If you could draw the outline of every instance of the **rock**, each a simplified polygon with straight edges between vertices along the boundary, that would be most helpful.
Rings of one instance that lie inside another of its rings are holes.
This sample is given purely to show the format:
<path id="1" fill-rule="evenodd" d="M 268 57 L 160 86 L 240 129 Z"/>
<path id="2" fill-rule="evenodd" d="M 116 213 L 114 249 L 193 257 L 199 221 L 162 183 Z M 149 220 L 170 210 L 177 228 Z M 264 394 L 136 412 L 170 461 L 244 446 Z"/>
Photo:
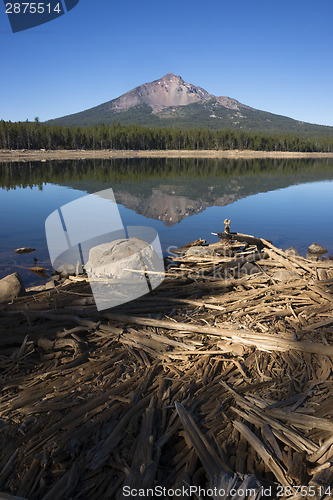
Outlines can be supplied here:
<path id="1" fill-rule="evenodd" d="M 24 248 L 15 249 L 14 252 L 18 254 L 27 254 L 32 252 L 36 250 L 34 248 L 26 247 L 22 247 Z"/>
<path id="2" fill-rule="evenodd" d="M 90 249 L 88 262 L 84 266 L 88 276 L 96 305 L 98 310 L 102 310 L 122 304 L 141 296 L 145 295 L 162 283 L 165 276 L 165 271 L 162 256 L 157 253 L 152 245 L 140 238 L 136 237 L 132 237 L 128 239 L 121 239 L 99 245 Z"/>
<path id="3" fill-rule="evenodd" d="M 286 269 L 282 269 L 278 271 L 275 271 L 273 274 L 273 278 L 279 281 L 285 282 L 292 281 L 299 278 L 299 276 L 298 274 L 291 271 L 285 270 Z"/>
<path id="4" fill-rule="evenodd" d="M 257 266 L 256 266 L 249 262 L 246 262 L 241 268 L 241 274 L 246 275 L 251 275 L 260 273 L 260 271 Z"/>
<path id="5" fill-rule="evenodd" d="M 68 263 L 64 263 L 56 268 L 56 272 L 62 277 L 66 278 L 71 275 L 75 275 L 76 271 L 76 265 L 74 264 Z"/>
<path id="6" fill-rule="evenodd" d="M 28 269 L 33 272 L 38 274 L 39 273 L 45 273 L 45 272 L 50 270 L 48 269 L 43 267 L 37 266 L 35 266 Z"/>
<path id="7" fill-rule="evenodd" d="M 313 243 L 309 246 L 308 251 L 309 253 L 313 254 L 317 254 L 317 256 L 323 255 L 323 254 L 327 253 L 327 250 L 323 247 L 317 243 Z"/>
<path id="8" fill-rule="evenodd" d="M 52 272 L 52 275 L 57 275 L 57 274 L 64 278 L 68 278 L 70 275 L 74 275 L 78 276 L 79 274 L 83 274 L 83 268 L 80 262 L 78 261 L 77 260 L 76 264 L 68 263 L 68 262 L 57 266 L 55 270 L 55 271 Z"/>
<path id="9" fill-rule="evenodd" d="M 299 256 L 299 253 L 296 248 L 292 246 L 292 247 L 289 248 L 285 250 L 285 254 L 291 256 Z"/>
<path id="10" fill-rule="evenodd" d="M 9 302 L 14 299 L 25 294 L 26 293 L 24 285 L 22 279 L 18 273 L 13 273 L 0 280 L 0 303 L 4 303 Z"/>
<path id="11" fill-rule="evenodd" d="M 317 261 L 319 260 L 318 257 L 319 257 L 318 254 L 310 253 L 308 252 L 306 255 L 306 259 L 309 260 L 313 261 Z"/>
<path id="12" fill-rule="evenodd" d="M 142 258 L 151 270 L 160 266 L 156 253 L 151 245 L 139 238 L 134 237 L 132 238 L 115 240 L 112 242 L 99 245 L 90 249 L 88 262 L 84 265 L 89 277 L 103 278 L 101 277 L 116 278 L 123 278 L 128 280 L 131 275 L 133 278 L 138 275 L 127 270 L 142 270 Z"/>

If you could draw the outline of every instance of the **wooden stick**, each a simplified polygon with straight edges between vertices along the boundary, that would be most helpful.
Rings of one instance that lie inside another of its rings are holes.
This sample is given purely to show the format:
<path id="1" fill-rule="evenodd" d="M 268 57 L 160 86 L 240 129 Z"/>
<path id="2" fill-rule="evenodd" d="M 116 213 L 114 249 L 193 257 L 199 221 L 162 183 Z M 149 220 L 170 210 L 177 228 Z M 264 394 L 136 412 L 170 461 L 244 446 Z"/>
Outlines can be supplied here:
<path id="1" fill-rule="evenodd" d="M 175 404 L 176 409 L 183 426 L 205 469 L 211 480 L 216 475 L 226 474 L 228 470 L 222 462 L 219 456 L 218 456 L 213 448 L 197 426 L 190 414 L 187 412 L 182 404 L 176 401 Z"/>
<path id="2" fill-rule="evenodd" d="M 232 423 L 234 426 L 249 443 L 255 450 L 256 452 L 262 459 L 267 466 L 273 473 L 279 482 L 284 486 L 290 486 L 291 482 L 289 482 L 281 466 L 278 462 L 262 443 L 255 435 L 245 424 L 241 422 L 236 421 Z"/>
<path id="3" fill-rule="evenodd" d="M 283 251 L 274 246 L 272 243 L 264 239 L 261 239 L 262 243 L 267 247 L 271 249 L 276 253 L 283 257 L 286 260 L 288 260 L 310 273 L 311 275 L 316 276 L 316 271 L 312 269 L 295 258 L 289 255 L 288 255 Z"/>
<path id="4" fill-rule="evenodd" d="M 232 342 L 236 342 L 270 351 L 286 351 L 290 349 L 327 356 L 333 358 L 333 346 L 330 346 L 322 344 L 291 340 L 275 335 L 265 335 L 257 333 L 247 329 L 242 329 L 236 330 L 224 328 L 196 325 L 176 322 L 168 320 L 159 320 L 151 318 L 146 318 L 108 313 L 103 316 L 110 320 L 119 321 L 123 323 L 130 323 L 156 327 L 174 330 L 208 334 L 224 338 Z"/>

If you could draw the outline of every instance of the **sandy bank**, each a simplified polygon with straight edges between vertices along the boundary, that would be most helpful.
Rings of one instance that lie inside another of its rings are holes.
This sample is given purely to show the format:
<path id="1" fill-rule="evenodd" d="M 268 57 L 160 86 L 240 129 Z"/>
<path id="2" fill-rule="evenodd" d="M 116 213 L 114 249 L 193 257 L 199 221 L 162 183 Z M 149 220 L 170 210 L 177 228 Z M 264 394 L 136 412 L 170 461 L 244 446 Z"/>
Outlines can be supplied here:
<path id="1" fill-rule="evenodd" d="M 262 151 L 240 150 L 202 150 L 198 151 L 180 150 L 152 150 L 148 151 L 136 150 L 96 150 L 92 151 L 74 150 L 51 150 L 47 151 L 37 150 L 0 150 L 0 162 L 16 161 L 42 161 L 51 160 L 80 159 L 92 159 L 135 158 L 222 158 L 237 159 L 270 158 L 289 159 L 298 158 L 333 158 L 333 152 L 329 153 L 310 153 L 298 152 Z"/>

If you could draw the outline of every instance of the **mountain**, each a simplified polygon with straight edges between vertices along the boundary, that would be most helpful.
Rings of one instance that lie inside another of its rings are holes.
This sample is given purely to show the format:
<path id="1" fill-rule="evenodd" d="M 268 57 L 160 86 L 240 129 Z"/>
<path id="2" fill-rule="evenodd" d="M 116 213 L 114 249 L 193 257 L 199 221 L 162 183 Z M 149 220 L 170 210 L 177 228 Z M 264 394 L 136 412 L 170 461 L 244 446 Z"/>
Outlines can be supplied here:
<path id="1" fill-rule="evenodd" d="M 288 132 L 308 136 L 333 136 L 333 127 L 312 124 L 295 120 L 287 117 L 255 109 L 229 97 L 215 96 L 198 86 L 185 82 L 180 76 L 176 76 L 171 72 L 159 79 L 139 86 L 117 98 L 84 111 L 47 121 L 51 125 L 84 126 L 97 125 L 103 123 L 135 124 L 151 127 L 206 128 L 213 129 L 234 129 L 248 131 L 258 131 L 270 133 Z"/>

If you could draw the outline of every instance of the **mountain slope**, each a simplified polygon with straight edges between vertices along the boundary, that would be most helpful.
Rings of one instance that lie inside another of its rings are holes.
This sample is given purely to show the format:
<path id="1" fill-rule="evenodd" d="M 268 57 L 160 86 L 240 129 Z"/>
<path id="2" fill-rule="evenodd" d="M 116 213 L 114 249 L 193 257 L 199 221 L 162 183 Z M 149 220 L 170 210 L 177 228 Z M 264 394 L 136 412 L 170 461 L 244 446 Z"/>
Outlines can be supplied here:
<path id="1" fill-rule="evenodd" d="M 87 110 L 48 121 L 50 125 L 84 126 L 97 125 L 101 123 L 118 123 L 126 125 L 134 124 L 153 127 L 208 128 L 216 130 L 225 128 L 249 131 L 258 131 L 272 133 L 286 132 L 308 136 L 333 136 L 333 127 L 312 124 L 299 121 L 283 116 L 255 109 L 228 97 L 215 96 L 203 89 L 186 82 L 179 76 L 169 73 L 160 79 L 141 85 L 117 98 Z"/>

